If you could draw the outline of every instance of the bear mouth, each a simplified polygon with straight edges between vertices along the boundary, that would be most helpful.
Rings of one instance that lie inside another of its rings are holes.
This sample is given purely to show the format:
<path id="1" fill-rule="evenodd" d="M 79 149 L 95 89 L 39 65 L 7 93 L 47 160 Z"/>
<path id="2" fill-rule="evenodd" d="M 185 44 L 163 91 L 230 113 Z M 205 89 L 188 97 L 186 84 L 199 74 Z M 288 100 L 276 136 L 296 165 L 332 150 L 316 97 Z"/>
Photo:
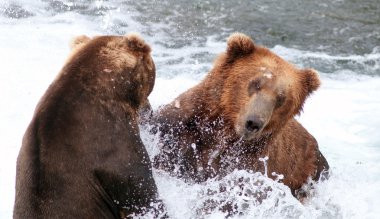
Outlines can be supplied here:
<path id="1" fill-rule="evenodd" d="M 244 132 L 242 136 L 243 140 L 253 140 L 259 138 L 260 136 L 261 131 L 258 131 L 254 132 Z"/>
<path id="2" fill-rule="evenodd" d="M 238 138 L 240 138 L 246 141 L 254 141 L 259 139 L 263 136 L 266 135 L 268 130 L 267 129 L 268 124 L 265 122 L 264 122 L 258 127 L 253 126 L 253 127 L 245 121 L 243 124 L 239 124 L 235 126 L 235 130 Z"/>
<path id="3" fill-rule="evenodd" d="M 243 140 L 252 140 L 260 138 L 263 129 L 247 130 L 247 129 L 240 126 L 238 126 L 235 128 L 237 136 Z"/>

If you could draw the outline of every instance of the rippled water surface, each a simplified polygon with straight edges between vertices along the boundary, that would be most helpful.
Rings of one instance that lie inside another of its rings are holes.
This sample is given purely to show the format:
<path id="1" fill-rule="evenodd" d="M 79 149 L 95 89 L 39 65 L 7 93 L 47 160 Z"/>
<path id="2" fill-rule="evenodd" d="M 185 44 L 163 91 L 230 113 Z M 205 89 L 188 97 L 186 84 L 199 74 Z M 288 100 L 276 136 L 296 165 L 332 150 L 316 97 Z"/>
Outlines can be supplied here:
<path id="1" fill-rule="evenodd" d="M 11 218 L 14 198 L 15 163 L 23 134 L 32 116 L 35 105 L 62 66 L 69 52 L 68 43 L 74 35 L 124 34 L 131 31 L 139 31 L 153 49 L 153 55 L 157 68 L 157 78 L 155 87 L 150 99 L 154 108 L 169 102 L 179 94 L 200 81 L 209 70 L 217 54 L 225 50 L 225 40 L 232 33 L 238 31 L 250 35 L 256 43 L 264 45 L 285 59 L 301 67 L 313 67 L 321 74 L 322 86 L 306 103 L 304 112 L 298 119 L 318 141 L 322 152 L 330 163 L 332 174 L 330 179 L 317 185 L 314 196 L 304 205 L 294 199 L 287 187 L 261 174 L 237 171 L 220 180 L 211 180 L 205 184 L 189 185 L 154 169 L 154 174 L 161 196 L 167 205 L 169 215 L 174 218 L 223 218 L 225 214 L 217 209 L 225 199 L 239 205 L 240 218 L 378 218 L 380 213 L 380 138 L 378 131 L 380 124 L 380 2 L 376 0 L 303 1 L 287 0 L 225 1 L 217 0 L 199 1 L 172 0 L 152 1 L 145 0 L 133 1 L 82 1 L 24 0 L 12 1 L 2 0 L 0 4 L 0 97 L 1 106 L 0 117 L 0 204 L 0 218 Z M 265 201 L 260 204 L 250 197 L 245 196 L 238 190 L 259 192 L 268 188 L 272 190 Z M 156 144 L 157 140 L 143 129 L 141 135 L 151 156 L 157 152 Z M 200 210 L 211 203 L 215 206 L 207 213 Z M 221 184 L 229 188 L 224 192 L 215 192 Z"/>

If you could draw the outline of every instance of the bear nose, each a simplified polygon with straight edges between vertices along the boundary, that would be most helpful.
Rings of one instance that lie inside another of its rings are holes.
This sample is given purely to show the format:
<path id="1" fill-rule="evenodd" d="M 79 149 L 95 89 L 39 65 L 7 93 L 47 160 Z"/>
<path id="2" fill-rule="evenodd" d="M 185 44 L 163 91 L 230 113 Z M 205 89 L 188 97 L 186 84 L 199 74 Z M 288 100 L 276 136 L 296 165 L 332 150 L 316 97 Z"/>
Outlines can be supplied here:
<path id="1" fill-rule="evenodd" d="M 254 132 L 254 133 L 259 131 L 263 126 L 263 123 L 258 117 L 254 116 L 250 116 L 252 117 L 248 117 L 248 118 L 245 125 L 247 131 L 250 132 Z"/>

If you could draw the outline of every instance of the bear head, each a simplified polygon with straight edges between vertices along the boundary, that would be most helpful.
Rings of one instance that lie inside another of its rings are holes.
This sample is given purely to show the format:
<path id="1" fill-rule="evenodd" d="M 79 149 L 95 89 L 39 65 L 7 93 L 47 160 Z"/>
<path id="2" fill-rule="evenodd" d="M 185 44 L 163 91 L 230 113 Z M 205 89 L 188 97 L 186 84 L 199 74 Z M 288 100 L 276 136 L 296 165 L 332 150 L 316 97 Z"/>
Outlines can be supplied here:
<path id="1" fill-rule="evenodd" d="M 320 86 L 320 81 L 317 72 L 311 69 L 299 69 L 278 56 L 266 48 L 258 46 L 246 35 L 239 33 L 235 33 L 230 36 L 228 40 L 227 51 L 217 59 L 215 68 L 222 74 L 223 87 L 221 95 L 221 105 L 224 120 L 228 124 L 235 130 L 237 136 L 247 140 L 258 139 L 262 136 L 268 135 L 281 129 L 287 121 L 302 111 L 303 104 L 308 96 Z"/>
<path id="2" fill-rule="evenodd" d="M 91 90 L 106 98 L 116 98 L 120 100 L 126 100 L 134 107 L 138 108 L 147 102 L 147 98 L 153 89 L 155 78 L 155 66 L 150 54 L 151 49 L 137 33 L 130 33 L 124 36 L 99 36 L 91 38 L 83 35 L 74 38 L 71 42 L 72 53 L 69 58 L 62 72 L 78 72 L 77 76 L 87 89 Z"/>

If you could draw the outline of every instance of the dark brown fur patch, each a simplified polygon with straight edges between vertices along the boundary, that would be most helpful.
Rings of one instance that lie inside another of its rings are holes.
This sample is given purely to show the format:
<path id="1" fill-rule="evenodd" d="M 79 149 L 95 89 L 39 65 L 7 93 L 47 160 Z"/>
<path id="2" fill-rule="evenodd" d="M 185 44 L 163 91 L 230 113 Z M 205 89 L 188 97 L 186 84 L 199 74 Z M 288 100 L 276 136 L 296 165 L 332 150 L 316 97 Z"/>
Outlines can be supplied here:
<path id="1" fill-rule="evenodd" d="M 162 207 L 157 196 L 157 189 L 152 175 L 149 157 L 139 135 L 138 112 L 141 107 L 148 105 L 148 97 L 154 85 L 155 69 L 149 53 L 150 49 L 140 37 L 132 36 L 127 45 L 124 36 L 99 36 L 91 39 L 84 37 L 77 38 L 74 43 L 83 45 L 76 49 L 62 69 L 56 80 L 49 87 L 36 108 L 34 116 L 25 133 L 17 161 L 16 186 L 16 193 L 13 218 L 118 218 L 146 212 L 152 208 L 152 204 L 156 203 Z M 156 216 L 161 209 L 155 209 Z"/>
<path id="2" fill-rule="evenodd" d="M 236 58 L 245 56 L 250 54 L 254 52 L 255 46 L 253 40 L 247 36 L 243 34 L 239 33 L 234 33 L 228 38 L 227 45 L 227 50 L 228 60 L 231 61 L 235 60 Z"/>

